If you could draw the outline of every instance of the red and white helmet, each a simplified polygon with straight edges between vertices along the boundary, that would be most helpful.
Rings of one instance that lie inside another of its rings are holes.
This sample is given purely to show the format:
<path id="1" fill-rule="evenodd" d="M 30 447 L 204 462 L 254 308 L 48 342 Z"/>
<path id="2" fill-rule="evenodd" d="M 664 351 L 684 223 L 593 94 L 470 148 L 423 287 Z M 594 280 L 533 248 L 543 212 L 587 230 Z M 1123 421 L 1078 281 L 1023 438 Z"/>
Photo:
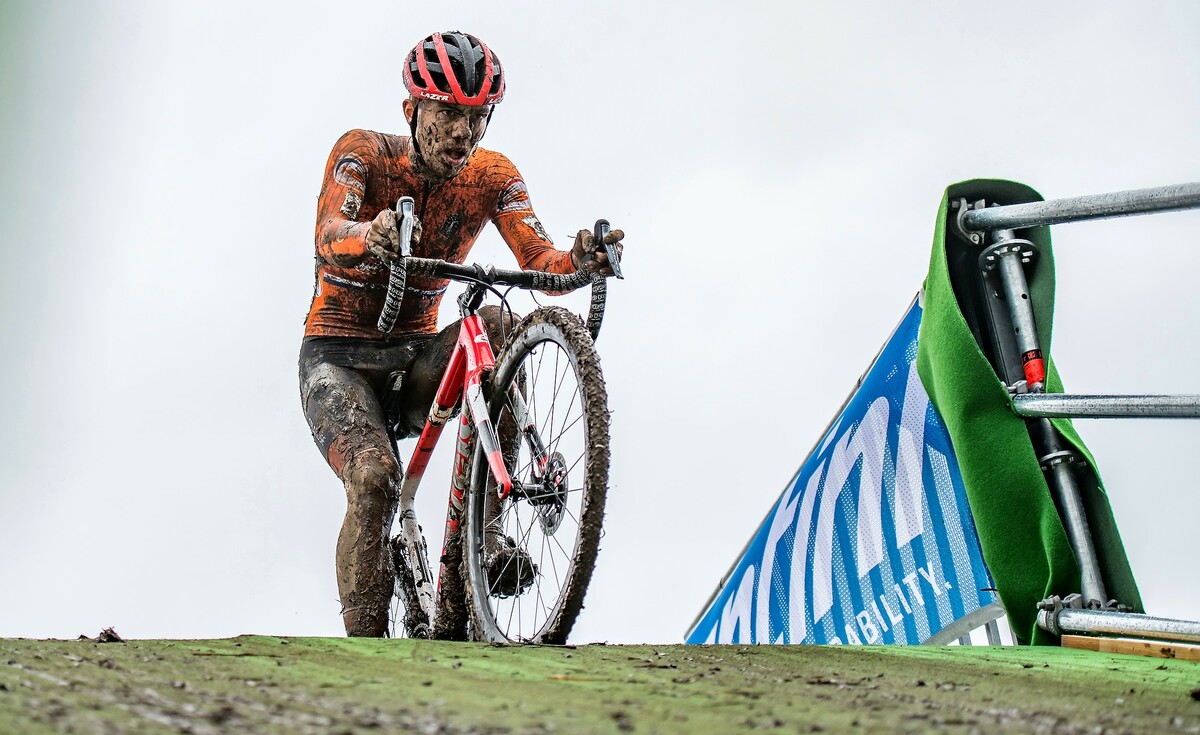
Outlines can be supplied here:
<path id="1" fill-rule="evenodd" d="M 403 83 L 412 97 L 469 106 L 491 105 L 502 101 L 505 88 L 505 79 L 499 59 L 482 41 L 472 35 L 456 31 L 429 35 L 415 46 L 406 58 L 403 68 Z"/>

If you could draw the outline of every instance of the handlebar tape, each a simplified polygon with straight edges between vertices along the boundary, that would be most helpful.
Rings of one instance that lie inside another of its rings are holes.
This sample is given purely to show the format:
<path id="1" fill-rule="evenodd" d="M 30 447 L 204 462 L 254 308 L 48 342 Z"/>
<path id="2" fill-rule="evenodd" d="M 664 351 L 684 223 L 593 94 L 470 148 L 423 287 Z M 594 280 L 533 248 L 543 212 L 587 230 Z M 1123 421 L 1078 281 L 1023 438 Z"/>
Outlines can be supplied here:
<path id="1" fill-rule="evenodd" d="M 401 251 L 398 259 L 391 261 L 387 294 L 377 324 L 377 329 L 384 334 L 390 333 L 398 316 L 406 284 L 406 261 L 411 253 L 411 241 L 413 226 L 413 216 L 414 201 L 412 197 L 402 196 L 397 200 L 396 211 L 400 220 Z"/>

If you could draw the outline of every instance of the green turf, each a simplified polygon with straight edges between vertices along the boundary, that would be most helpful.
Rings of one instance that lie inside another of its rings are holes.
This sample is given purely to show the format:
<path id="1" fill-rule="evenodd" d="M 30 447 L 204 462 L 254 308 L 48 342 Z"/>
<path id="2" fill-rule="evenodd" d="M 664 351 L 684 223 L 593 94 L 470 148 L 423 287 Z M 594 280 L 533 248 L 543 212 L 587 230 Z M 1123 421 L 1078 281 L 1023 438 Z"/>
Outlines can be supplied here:
<path id="1" fill-rule="evenodd" d="M 732 646 L 648 646 L 512 647 L 415 641 L 242 637 L 226 640 L 107 643 L 0 640 L 0 732 L 39 733 L 179 732 L 298 733 L 416 732 L 435 733 L 722 733 L 764 730 L 787 732 L 1200 732 L 1200 664 L 1052 648 Z"/>

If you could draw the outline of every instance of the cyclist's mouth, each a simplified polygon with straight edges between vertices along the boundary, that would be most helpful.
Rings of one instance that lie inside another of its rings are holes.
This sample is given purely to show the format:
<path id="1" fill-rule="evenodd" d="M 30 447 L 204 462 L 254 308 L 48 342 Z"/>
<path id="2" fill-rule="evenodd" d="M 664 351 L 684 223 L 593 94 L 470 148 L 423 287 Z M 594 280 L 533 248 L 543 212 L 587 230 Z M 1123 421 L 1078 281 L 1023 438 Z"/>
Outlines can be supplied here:
<path id="1" fill-rule="evenodd" d="M 471 152 L 469 148 L 461 147 L 448 148 L 443 154 L 443 157 L 449 165 L 456 168 L 463 166 L 466 162 Z"/>

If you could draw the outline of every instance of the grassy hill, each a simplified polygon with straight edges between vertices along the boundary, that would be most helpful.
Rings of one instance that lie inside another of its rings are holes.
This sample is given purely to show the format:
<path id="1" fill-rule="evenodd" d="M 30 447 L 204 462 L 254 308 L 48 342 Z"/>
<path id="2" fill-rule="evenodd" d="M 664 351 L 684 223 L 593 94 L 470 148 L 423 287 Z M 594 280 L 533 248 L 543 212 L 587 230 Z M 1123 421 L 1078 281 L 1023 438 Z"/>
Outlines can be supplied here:
<path id="1" fill-rule="evenodd" d="M 1049 648 L 924 647 L 644 646 L 512 647 L 403 640 L 299 639 L 248 636 L 231 639 L 121 642 L 0 640 L 0 733 L 123 733 L 127 732 L 244 733 L 618 733 L 843 732 L 1200 733 L 1200 663 Z"/>

